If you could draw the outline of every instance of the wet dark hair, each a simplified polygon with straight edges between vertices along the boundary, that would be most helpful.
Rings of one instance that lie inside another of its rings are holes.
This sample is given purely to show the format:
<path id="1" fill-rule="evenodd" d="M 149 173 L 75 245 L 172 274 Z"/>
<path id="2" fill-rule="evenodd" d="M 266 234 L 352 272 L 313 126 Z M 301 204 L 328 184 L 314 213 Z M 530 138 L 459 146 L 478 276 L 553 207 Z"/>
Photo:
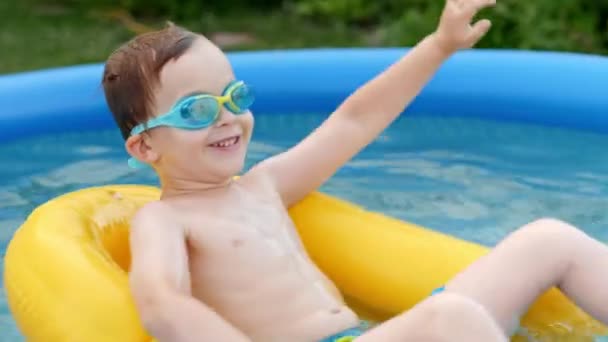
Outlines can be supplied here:
<path id="1" fill-rule="evenodd" d="M 170 60 L 179 58 L 189 49 L 200 35 L 170 23 L 164 29 L 146 33 L 137 36 L 121 46 L 110 55 L 105 65 L 102 82 L 105 96 L 107 103 L 116 123 L 119 128 L 124 139 L 128 138 L 132 128 L 152 117 L 151 108 L 153 101 L 153 90 L 159 83 L 159 73 L 163 66 Z"/>

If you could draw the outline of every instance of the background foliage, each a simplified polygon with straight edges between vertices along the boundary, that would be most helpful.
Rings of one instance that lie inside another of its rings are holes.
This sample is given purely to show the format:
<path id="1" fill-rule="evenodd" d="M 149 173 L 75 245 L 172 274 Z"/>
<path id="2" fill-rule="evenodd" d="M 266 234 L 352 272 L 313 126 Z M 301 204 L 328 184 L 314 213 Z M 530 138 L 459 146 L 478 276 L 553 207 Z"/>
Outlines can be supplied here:
<path id="1" fill-rule="evenodd" d="M 228 31 L 251 35 L 251 39 L 228 45 L 225 49 L 289 48 L 333 46 L 411 46 L 435 28 L 444 0 L 153 0 L 0 0 L 0 49 L 10 52 L 4 64 L 0 64 L 0 73 L 41 67 L 103 60 L 116 45 L 142 30 L 159 28 L 168 20 L 206 34 Z M 479 15 L 492 19 L 494 28 L 478 46 L 484 48 L 508 48 L 567 51 L 603 54 L 608 53 L 608 0 L 499 0 L 496 7 L 484 11 Z M 44 55 L 47 59 L 38 58 L 34 54 Z"/>

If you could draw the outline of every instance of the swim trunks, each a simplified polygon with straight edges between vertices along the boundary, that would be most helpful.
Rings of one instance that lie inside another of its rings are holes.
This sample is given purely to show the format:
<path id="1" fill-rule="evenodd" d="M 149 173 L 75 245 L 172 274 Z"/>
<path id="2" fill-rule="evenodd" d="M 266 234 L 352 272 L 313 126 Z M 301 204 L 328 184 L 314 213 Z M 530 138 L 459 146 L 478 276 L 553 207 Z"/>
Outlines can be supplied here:
<path id="1" fill-rule="evenodd" d="M 442 287 L 437 288 L 432 291 L 430 296 L 432 296 L 444 291 L 445 290 L 445 286 L 440 286 Z"/>
<path id="2" fill-rule="evenodd" d="M 368 329 L 369 325 L 367 322 L 362 321 L 359 326 L 352 328 L 347 329 L 341 332 L 326 338 L 325 338 L 319 342 L 352 342 L 355 338 L 360 336 Z M 445 290 L 444 286 L 435 289 L 431 292 L 430 296 L 435 295 Z"/>
<path id="3" fill-rule="evenodd" d="M 319 342 L 351 342 L 357 337 L 361 336 L 368 329 L 369 325 L 367 322 L 362 321 L 359 326 L 347 329 L 341 332 L 326 338 L 325 338 Z"/>

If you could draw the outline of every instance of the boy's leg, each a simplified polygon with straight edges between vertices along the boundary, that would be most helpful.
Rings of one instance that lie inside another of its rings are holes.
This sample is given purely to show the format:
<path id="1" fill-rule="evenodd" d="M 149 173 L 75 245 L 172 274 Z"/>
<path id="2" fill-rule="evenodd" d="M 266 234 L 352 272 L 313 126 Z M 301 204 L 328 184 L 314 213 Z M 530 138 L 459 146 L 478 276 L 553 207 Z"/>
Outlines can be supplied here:
<path id="1" fill-rule="evenodd" d="M 603 322 L 608 324 L 608 248 L 571 225 L 555 219 L 542 219 L 528 224 L 511 234 L 486 255 L 471 265 L 446 285 L 446 291 L 465 295 L 485 307 L 507 333 L 511 334 L 517 328 L 520 318 L 536 298 L 551 287 L 556 286 L 590 315 Z"/>
<path id="2" fill-rule="evenodd" d="M 354 341 L 357 342 L 446 342 L 458 341 L 477 342 L 508 342 L 506 335 L 486 310 L 482 306 L 465 296 L 445 292 L 433 296 L 426 299 L 407 312 L 388 321 L 374 328 Z"/>
<path id="3" fill-rule="evenodd" d="M 408 312 L 381 324 L 355 341 L 359 342 L 386 341 L 427 341 L 507 341 L 504 335 L 511 335 L 517 328 L 520 316 L 524 314 L 535 299 L 552 286 L 557 286 L 584 310 L 603 323 L 608 324 L 608 273 L 608 247 L 567 223 L 552 219 L 541 219 L 525 225 L 507 237 L 486 255 L 472 264 L 447 284 L 444 292 L 426 299 Z M 480 323 L 475 326 L 471 322 Z"/>

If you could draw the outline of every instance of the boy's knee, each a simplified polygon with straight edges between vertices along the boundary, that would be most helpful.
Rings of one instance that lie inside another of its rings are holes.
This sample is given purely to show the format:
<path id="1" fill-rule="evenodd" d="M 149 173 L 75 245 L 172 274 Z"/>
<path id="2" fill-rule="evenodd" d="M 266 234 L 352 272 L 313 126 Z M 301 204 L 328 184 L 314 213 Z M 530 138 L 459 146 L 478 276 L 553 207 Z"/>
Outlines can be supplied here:
<path id="1" fill-rule="evenodd" d="M 522 227 L 514 234 L 518 235 L 517 239 L 523 239 L 530 250 L 543 251 L 551 250 L 554 253 L 562 255 L 570 255 L 577 249 L 581 242 L 589 238 L 586 233 L 574 226 L 561 220 L 552 218 L 543 218 L 532 222 Z"/>
<path id="2" fill-rule="evenodd" d="M 543 242 L 555 242 L 572 241 L 572 239 L 582 236 L 585 234 L 582 230 L 564 221 L 553 218 L 542 218 L 531 222 L 521 228 L 519 234 L 528 235 L 530 239 L 535 239 L 542 243 Z"/>

